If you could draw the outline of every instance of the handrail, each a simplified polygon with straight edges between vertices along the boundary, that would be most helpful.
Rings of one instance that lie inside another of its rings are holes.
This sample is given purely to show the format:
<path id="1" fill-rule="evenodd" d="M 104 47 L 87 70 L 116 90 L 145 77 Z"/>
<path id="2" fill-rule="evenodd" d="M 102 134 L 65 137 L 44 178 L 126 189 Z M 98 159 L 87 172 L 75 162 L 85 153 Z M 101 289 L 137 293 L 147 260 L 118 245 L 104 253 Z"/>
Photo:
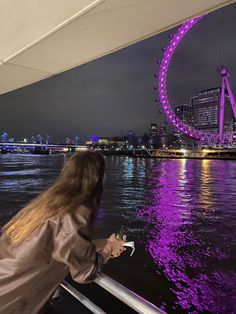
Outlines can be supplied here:
<path id="1" fill-rule="evenodd" d="M 137 294 L 127 288 L 108 276 L 102 273 L 95 279 L 95 283 L 113 295 L 131 308 L 140 314 L 167 314 L 165 312 L 143 298 Z M 85 306 L 90 309 L 93 313 L 100 314 L 104 314 L 105 312 L 77 290 L 65 281 L 60 285 Z"/>
<path id="2" fill-rule="evenodd" d="M 75 298 L 79 301 L 86 307 L 90 310 L 93 312 L 91 313 L 100 314 L 106 314 L 106 312 L 105 312 L 81 293 L 67 282 L 65 281 L 64 280 L 61 284 L 62 289 L 63 288 L 68 292 Z"/>
<path id="3" fill-rule="evenodd" d="M 153 304 L 149 302 L 142 297 L 130 290 L 105 274 L 101 274 L 100 276 L 95 279 L 95 283 L 96 283 L 103 288 L 116 297 L 124 303 L 133 309 L 138 313 L 143 314 L 165 314 L 167 313 L 163 311 L 157 307 Z"/>

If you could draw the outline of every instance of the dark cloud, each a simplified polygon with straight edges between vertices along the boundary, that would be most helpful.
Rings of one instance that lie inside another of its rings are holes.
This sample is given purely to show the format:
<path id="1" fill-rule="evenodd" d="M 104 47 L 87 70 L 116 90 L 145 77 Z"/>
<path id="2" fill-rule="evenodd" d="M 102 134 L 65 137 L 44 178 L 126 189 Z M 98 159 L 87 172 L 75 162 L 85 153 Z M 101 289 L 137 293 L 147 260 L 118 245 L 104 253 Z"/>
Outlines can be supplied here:
<path id="1" fill-rule="evenodd" d="M 51 135 L 54 140 L 59 140 L 77 135 L 83 139 L 96 135 L 106 136 L 119 135 L 122 129 L 124 134 L 131 129 L 140 135 L 147 130 L 149 123 L 154 122 L 161 124 L 163 119 L 158 112 L 158 107 L 154 101 L 155 95 L 153 88 L 155 81 L 154 74 L 157 68 L 156 60 L 161 58 L 161 48 L 167 45 L 169 34 L 176 30 L 172 30 L 145 40 L 129 47 L 51 78 L 1 96 L 0 97 L 0 131 L 6 130 L 14 137 L 28 136 L 39 133 Z M 234 4 L 208 15 L 188 33 L 178 48 L 170 66 L 168 80 L 168 88 L 170 99 L 173 104 L 188 103 L 189 97 L 201 90 L 220 85 L 220 78 L 216 71 L 216 67 L 221 64 L 225 64 L 230 70 L 232 87 L 236 92 L 236 43 L 234 36 L 236 25 L 236 6 Z"/>

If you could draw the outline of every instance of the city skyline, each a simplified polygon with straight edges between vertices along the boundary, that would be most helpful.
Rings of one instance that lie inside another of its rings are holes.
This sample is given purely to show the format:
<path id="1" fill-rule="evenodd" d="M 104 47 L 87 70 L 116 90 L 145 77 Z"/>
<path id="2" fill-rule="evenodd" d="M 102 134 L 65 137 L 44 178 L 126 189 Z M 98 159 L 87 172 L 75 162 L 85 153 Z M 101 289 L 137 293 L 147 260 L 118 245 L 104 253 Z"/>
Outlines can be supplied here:
<path id="1" fill-rule="evenodd" d="M 163 124 L 164 119 L 159 113 L 159 107 L 154 101 L 155 95 L 153 88 L 155 81 L 154 74 L 157 68 L 156 61 L 161 58 L 162 54 L 161 48 L 167 45 L 169 35 L 176 31 L 170 30 L 124 49 L 51 78 L 12 92 L 0 96 L 0 132 L 6 131 L 22 138 L 26 134 L 50 133 L 55 135 L 56 140 L 60 140 L 65 133 L 69 137 L 77 135 L 83 140 L 90 138 L 95 135 L 102 136 L 112 136 L 121 134 L 121 128 L 125 134 L 130 130 L 142 135 L 151 123 Z M 216 67 L 222 63 L 228 67 L 231 74 L 232 90 L 236 90 L 235 78 L 236 74 L 236 62 L 233 57 L 236 49 L 236 44 L 231 38 L 236 25 L 234 18 L 236 11 L 236 5 L 234 4 L 210 14 L 201 21 L 186 37 L 178 48 L 171 65 L 168 80 L 168 89 L 173 105 L 189 102 L 190 97 L 202 90 L 216 87 L 220 85 L 220 77 L 216 71 Z"/>
<path id="2" fill-rule="evenodd" d="M 125 133 L 119 134 L 114 134 L 113 136 L 109 136 L 105 134 L 101 134 L 87 138 L 82 139 L 77 135 L 72 136 L 70 137 L 65 134 L 63 139 L 59 140 L 59 141 L 55 139 L 54 135 L 50 131 L 50 134 L 43 134 L 42 132 L 38 134 L 26 134 L 23 136 L 14 138 L 10 132 L 5 131 L 0 134 L 0 142 L 4 143 L 13 142 L 30 142 L 34 143 L 42 141 L 42 143 L 46 143 L 46 140 L 51 143 L 54 142 L 66 143 L 66 141 L 78 141 L 78 143 L 83 143 L 87 141 L 96 141 L 96 139 L 113 138 L 123 138 L 128 137 L 131 133 L 138 138 L 140 138 L 145 135 L 147 134 L 151 135 L 150 128 L 152 125 L 156 125 L 157 131 L 161 130 L 166 127 L 165 126 L 160 124 L 159 128 L 156 123 L 150 123 L 142 134 L 137 134 L 134 130 L 130 130 Z"/>

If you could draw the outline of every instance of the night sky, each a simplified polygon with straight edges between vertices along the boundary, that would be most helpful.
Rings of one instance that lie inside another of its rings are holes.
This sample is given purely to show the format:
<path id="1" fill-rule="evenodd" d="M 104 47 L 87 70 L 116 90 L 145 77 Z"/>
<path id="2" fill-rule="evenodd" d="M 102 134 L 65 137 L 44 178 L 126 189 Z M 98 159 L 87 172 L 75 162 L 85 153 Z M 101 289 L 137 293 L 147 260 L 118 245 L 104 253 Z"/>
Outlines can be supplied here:
<path id="1" fill-rule="evenodd" d="M 163 124 L 163 118 L 158 112 L 158 105 L 154 102 L 155 94 L 153 87 L 155 83 L 154 74 L 157 68 L 156 61 L 161 58 L 162 52 L 161 48 L 166 46 L 169 40 L 168 36 L 174 33 L 174 29 L 101 58 L 48 79 L 0 96 L 0 132 L 7 131 L 11 137 L 17 138 L 30 136 L 39 134 L 51 136 L 51 141 L 62 141 L 66 137 L 72 137 L 79 136 L 80 140 L 88 139 L 94 136 L 111 136 L 125 134 L 131 130 L 140 135 L 147 131 L 150 123 Z M 189 32 L 178 47 L 169 70 L 168 85 L 169 97 L 173 105 L 189 103 L 189 97 L 195 95 L 201 90 L 221 85 L 220 77 L 216 70 L 217 66 L 223 64 L 228 67 L 231 74 L 230 83 L 236 97 L 236 41 L 235 37 L 236 23 L 236 3 L 208 15 Z"/>

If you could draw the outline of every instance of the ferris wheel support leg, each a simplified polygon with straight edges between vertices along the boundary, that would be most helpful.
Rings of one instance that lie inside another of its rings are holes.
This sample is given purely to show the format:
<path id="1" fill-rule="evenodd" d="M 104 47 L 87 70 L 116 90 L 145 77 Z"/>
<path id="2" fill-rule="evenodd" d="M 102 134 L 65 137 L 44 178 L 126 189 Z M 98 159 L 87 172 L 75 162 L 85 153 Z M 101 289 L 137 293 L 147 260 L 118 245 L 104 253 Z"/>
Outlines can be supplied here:
<path id="1" fill-rule="evenodd" d="M 230 100 L 231 105 L 233 112 L 235 120 L 236 118 L 236 105 L 233 93 L 232 92 L 228 79 L 226 77 L 225 81 L 226 85 L 226 89 L 227 89 Z"/>
<path id="2" fill-rule="evenodd" d="M 219 122 L 219 130 L 220 138 L 222 138 L 223 129 L 224 121 L 224 115 L 225 99 L 225 77 L 222 77 L 221 94 L 220 99 Z"/>

